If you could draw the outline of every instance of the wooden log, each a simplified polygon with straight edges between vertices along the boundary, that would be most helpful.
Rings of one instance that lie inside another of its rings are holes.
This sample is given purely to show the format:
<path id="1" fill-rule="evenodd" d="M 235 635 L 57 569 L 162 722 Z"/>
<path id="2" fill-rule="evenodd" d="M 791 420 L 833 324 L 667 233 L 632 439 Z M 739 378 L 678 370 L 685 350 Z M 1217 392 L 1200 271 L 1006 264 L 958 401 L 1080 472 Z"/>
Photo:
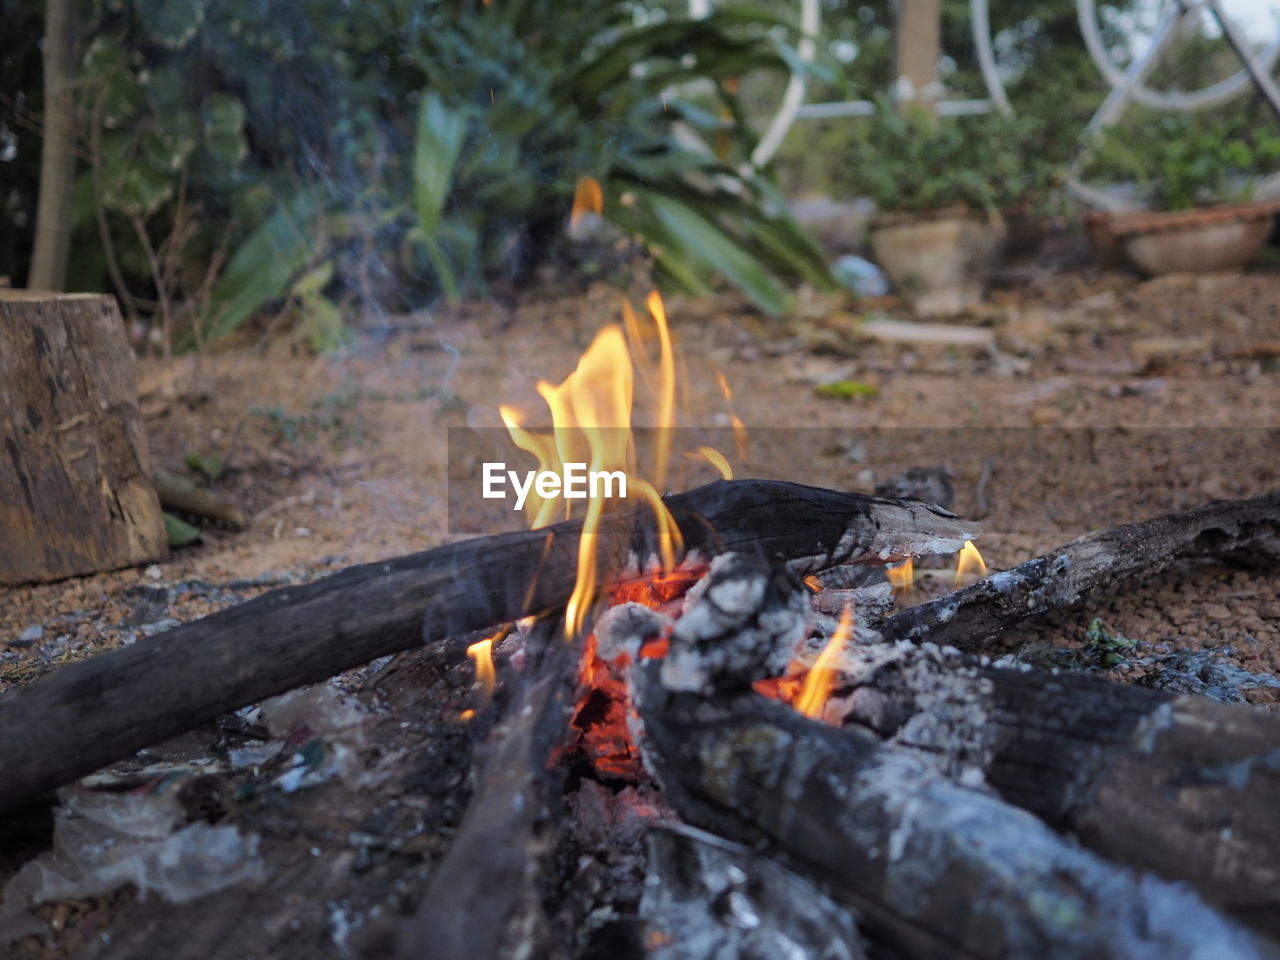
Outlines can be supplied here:
<path id="1" fill-rule="evenodd" d="M 1229 559 L 1253 563 L 1275 563 L 1280 557 L 1280 491 L 1249 499 L 1214 502 L 1183 513 L 1167 515 L 1081 537 L 1059 549 L 983 579 L 952 594 L 909 608 L 887 620 L 882 629 L 885 641 L 924 640 L 977 652 L 1010 626 L 1030 616 L 1071 605 L 1092 589 L 1158 573 L 1177 560 L 1194 557 Z"/>
<path id="2" fill-rule="evenodd" d="M 0 465 L 0 584 L 46 581 L 149 562 L 166 556 L 167 546 L 161 510 L 151 479 L 151 465 L 138 407 L 133 358 L 114 299 L 108 296 L 0 289 Z"/>
<path id="3" fill-rule="evenodd" d="M 565 743 L 576 698 L 581 642 L 565 643 L 559 633 L 560 618 L 551 618 L 537 625 L 526 644 L 539 659 L 503 727 L 494 734 L 478 785 L 452 844 L 437 867 L 417 915 L 402 933 L 399 954 L 405 960 L 465 960 L 546 955 L 549 928 L 543 909 L 551 856 L 556 846 L 558 817 L 565 771 L 551 763 L 552 754 Z"/>
<path id="4" fill-rule="evenodd" d="M 990 958 L 1048 956 L 1058 958 L 1219 957 L 1276 957 L 1278 948 L 1221 916 L 1186 888 L 1111 863 L 1061 838 L 1036 817 L 988 793 L 954 784 L 920 756 L 881 745 L 872 734 L 811 722 L 780 703 L 755 695 L 713 699 L 690 693 L 671 693 L 662 686 L 659 666 L 649 661 L 632 671 L 645 735 L 641 745 L 668 798 L 685 821 L 782 858 L 789 867 L 817 880 L 860 912 L 864 933 L 889 956 Z"/>
<path id="5" fill-rule="evenodd" d="M 1035 814 L 1057 830 L 1068 831 L 1102 856 L 1194 886 L 1205 900 L 1272 937 L 1280 938 L 1280 822 L 1274 814 L 1280 802 L 1280 715 L 1206 699 L 1111 683 L 1092 675 L 995 666 L 980 658 L 926 644 L 920 647 L 884 644 L 851 649 L 832 702 L 847 724 L 859 724 L 893 744 L 918 751 L 954 781 L 971 784 L 988 783 L 1008 801 Z"/>
<path id="6" fill-rule="evenodd" d="M 357 566 L 311 584 L 276 590 L 238 606 L 85 661 L 73 663 L 0 700 L 0 730 L 23 732 L 0 738 L 0 812 L 216 716 L 308 682 L 317 682 L 378 657 L 565 605 L 574 585 L 580 523 L 567 522 L 540 530 L 473 539 L 392 560 Z M 690 553 L 710 557 L 732 550 L 756 550 L 803 573 L 847 562 L 877 563 L 926 552 L 951 553 L 977 532 L 974 525 L 928 505 L 777 482 L 721 481 L 666 499 Z M 646 512 L 614 515 L 598 538 L 602 580 L 605 584 L 657 555 L 653 525 Z"/>

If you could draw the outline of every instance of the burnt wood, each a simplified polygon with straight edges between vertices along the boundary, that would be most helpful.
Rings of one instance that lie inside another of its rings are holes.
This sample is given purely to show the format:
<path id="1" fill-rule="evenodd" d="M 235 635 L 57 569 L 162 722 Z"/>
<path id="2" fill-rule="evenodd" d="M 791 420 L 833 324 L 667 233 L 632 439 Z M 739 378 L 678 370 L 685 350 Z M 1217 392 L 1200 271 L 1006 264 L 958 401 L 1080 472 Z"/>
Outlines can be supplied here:
<path id="1" fill-rule="evenodd" d="M 539 623 L 526 643 L 537 661 L 504 726 L 493 735 L 478 783 L 456 836 L 436 869 L 417 915 L 402 933 L 398 955 L 405 960 L 459 960 L 546 955 L 549 927 L 542 904 L 549 891 L 549 861 L 555 848 L 565 770 L 552 762 L 553 753 L 564 745 L 576 699 L 578 674 L 574 667 L 582 657 L 582 642 L 565 643 L 557 617 Z"/>
<path id="2" fill-rule="evenodd" d="M 888 619 L 881 630 L 886 641 L 923 639 L 969 651 L 980 650 L 1008 627 L 1028 617 L 1073 604 L 1090 590 L 1157 573 L 1180 558 L 1219 558 L 1251 563 L 1275 563 L 1280 557 L 1280 495 L 1280 491 L 1249 499 L 1212 502 L 1202 507 L 1084 536 L 1053 552 L 1045 554 L 938 599 L 914 606 Z"/>
<path id="3" fill-rule="evenodd" d="M 1052 956 L 1057 958 L 1220 957 L 1276 957 L 1280 949 L 1213 910 L 1187 888 L 1115 864 L 1059 836 L 1035 816 L 983 791 L 957 785 L 916 753 L 883 745 L 867 731 L 833 728 L 804 718 L 778 702 L 754 695 L 712 700 L 696 694 L 668 692 L 661 684 L 659 666 L 647 663 L 638 668 L 637 703 L 644 724 L 646 757 L 677 812 L 688 822 L 781 858 L 791 869 L 814 878 L 860 912 L 864 932 L 889 955 L 913 958 L 990 958 Z"/>
<path id="4" fill-rule="evenodd" d="M 277 589 L 243 604 L 85 661 L 69 664 L 0 701 L 0 811 L 10 809 L 53 788 L 224 713 L 309 682 L 317 682 L 382 656 L 560 607 L 569 599 L 575 578 L 580 522 L 565 522 L 541 530 L 477 538 L 386 561 L 352 567 L 311 584 Z M 708 557 L 732 550 L 755 550 L 804 574 L 840 563 L 882 562 L 924 552 L 952 552 L 977 533 L 974 525 L 929 505 L 773 481 L 721 481 L 667 498 L 667 504 L 684 535 L 686 551 Z M 658 555 L 653 523 L 646 512 L 613 514 L 598 537 L 602 584 Z"/>
<path id="5" fill-rule="evenodd" d="M 1090 848 L 1113 860 L 1195 886 L 1204 899 L 1270 936 L 1280 937 L 1280 754 L 1280 715 L 1247 707 L 1109 682 L 1093 675 L 990 665 L 980 658 L 926 644 L 921 647 L 870 647 L 854 651 L 862 662 L 848 672 L 855 680 L 838 686 L 835 694 L 851 710 L 845 720 L 872 730 L 892 744 L 917 750 L 958 783 L 989 783 L 1008 801 L 1032 812 L 1057 829 L 1071 832 Z"/>

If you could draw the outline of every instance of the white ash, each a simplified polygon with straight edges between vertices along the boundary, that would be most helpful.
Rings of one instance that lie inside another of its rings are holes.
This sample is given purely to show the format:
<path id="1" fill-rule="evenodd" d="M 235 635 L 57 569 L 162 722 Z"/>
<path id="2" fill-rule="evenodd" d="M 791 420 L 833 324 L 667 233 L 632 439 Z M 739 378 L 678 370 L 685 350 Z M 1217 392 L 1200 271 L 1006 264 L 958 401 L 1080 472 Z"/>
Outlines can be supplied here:
<path id="1" fill-rule="evenodd" d="M 597 641 L 597 655 L 607 661 L 612 661 L 625 653 L 633 663 L 637 660 L 640 649 L 646 639 L 661 636 L 671 629 L 675 621 L 660 612 L 635 602 L 627 602 L 607 609 L 596 622 L 594 629 Z"/>
<path id="2" fill-rule="evenodd" d="M 827 589 L 813 595 L 812 604 L 816 612 L 832 617 L 838 617 L 846 604 L 851 608 L 856 626 L 869 630 L 877 630 L 894 608 L 893 586 L 886 581 L 880 583 L 849 589 Z"/>
<path id="3" fill-rule="evenodd" d="M 981 674 L 981 664 L 949 647 L 901 641 L 897 643 L 847 647 L 838 663 L 836 693 L 828 707 L 833 719 L 842 719 L 870 728 L 892 743 L 921 754 L 949 777 L 969 787 L 983 785 L 993 749 L 994 729 L 990 722 L 992 682 Z"/>
<path id="4" fill-rule="evenodd" d="M 712 692 L 716 688 L 741 688 L 758 679 L 783 674 L 813 615 L 807 589 L 791 574 L 756 555 L 728 553 L 715 558 L 707 575 L 687 593 L 683 615 L 672 630 L 670 650 L 662 665 L 662 681 L 669 690 Z"/>

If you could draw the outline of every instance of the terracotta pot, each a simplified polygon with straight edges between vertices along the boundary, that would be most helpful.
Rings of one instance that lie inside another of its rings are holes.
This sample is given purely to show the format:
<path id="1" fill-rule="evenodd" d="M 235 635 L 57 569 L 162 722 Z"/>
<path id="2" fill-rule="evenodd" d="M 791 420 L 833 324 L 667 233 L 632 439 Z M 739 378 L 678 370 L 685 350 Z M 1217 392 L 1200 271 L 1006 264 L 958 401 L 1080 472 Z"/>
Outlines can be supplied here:
<path id="1" fill-rule="evenodd" d="M 1144 274 L 1153 275 L 1181 272 L 1208 272 L 1241 269 L 1249 262 L 1265 242 L 1272 228 L 1274 217 L 1280 209 L 1280 200 L 1238 205 L 1226 205 L 1172 212 L 1139 212 L 1107 215 L 1102 222 L 1132 265 Z"/>
<path id="2" fill-rule="evenodd" d="M 907 298 L 917 314 L 931 316 L 960 314 L 980 302 L 987 279 L 1002 255 L 1006 234 L 1005 224 L 999 219 L 989 219 L 962 209 L 948 209 L 931 215 L 882 217 L 873 224 L 871 241 L 876 260 L 901 294 Z"/>

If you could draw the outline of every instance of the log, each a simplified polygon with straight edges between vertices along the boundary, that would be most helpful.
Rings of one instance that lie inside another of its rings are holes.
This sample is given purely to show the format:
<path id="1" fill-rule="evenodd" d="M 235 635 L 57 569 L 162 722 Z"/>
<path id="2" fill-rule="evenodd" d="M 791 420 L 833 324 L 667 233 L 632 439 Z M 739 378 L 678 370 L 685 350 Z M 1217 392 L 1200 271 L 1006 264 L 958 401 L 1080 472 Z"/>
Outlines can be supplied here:
<path id="1" fill-rule="evenodd" d="M 1087 591 L 1157 573 L 1181 558 L 1211 558 L 1273 565 L 1280 557 L 1280 495 L 1280 491 L 1249 499 L 1212 502 L 1200 508 L 1086 535 L 1057 550 L 988 577 L 951 594 L 907 609 L 887 620 L 882 629 L 885 641 L 924 640 L 969 651 L 980 651 L 1008 627 L 1028 617 L 1075 604 Z"/>
<path id="2" fill-rule="evenodd" d="M 0 738 L 0 811 L 10 809 L 53 788 L 224 713 L 309 682 L 317 682 L 382 656 L 563 606 L 573 589 L 580 524 L 572 521 L 539 530 L 472 539 L 396 559 L 353 567 L 311 584 L 279 589 L 227 610 L 84 661 L 69 664 L 0 700 L 0 730 L 22 732 Z M 684 535 L 688 554 L 709 557 L 734 549 L 755 550 L 804 574 L 846 562 L 880 563 L 910 554 L 953 552 L 977 531 L 974 525 L 926 504 L 838 492 L 777 481 L 721 481 L 666 499 Z M 658 552 L 648 513 L 614 514 L 598 539 L 603 584 L 645 564 Z"/>
<path id="3" fill-rule="evenodd" d="M 757 695 L 710 699 L 695 693 L 673 693 L 662 687 L 659 665 L 648 660 L 633 671 L 647 759 L 677 812 L 688 822 L 782 859 L 788 868 L 815 879 L 860 913 L 860 927 L 883 954 L 910 958 L 1044 956 L 1059 958 L 1218 957 L 1276 957 L 1277 948 L 1217 913 L 1186 888 L 1114 864 L 1061 838 L 1034 816 L 990 794 L 954 784 L 920 756 L 881 745 L 872 734 L 811 722 L 782 704 Z"/>
<path id="4" fill-rule="evenodd" d="M 1108 682 L 1094 675 L 991 665 L 986 659 L 928 645 L 877 645 L 850 649 L 833 701 L 847 724 L 858 724 L 895 745 L 918 751 L 950 778 L 965 784 L 989 783 L 1005 800 L 1033 813 L 1059 831 L 1069 832 L 1091 849 L 1112 860 L 1192 885 L 1206 901 L 1271 937 L 1280 938 L 1280 823 L 1274 813 L 1280 801 L 1280 715 L 1247 707 Z"/>
<path id="5" fill-rule="evenodd" d="M 108 296 L 0 289 L 0 504 L 0 584 L 47 581 L 150 562 L 166 557 L 167 545 L 162 515 L 151 477 L 151 464 L 138 406 L 133 358 L 114 299 Z"/>
<path id="6" fill-rule="evenodd" d="M 552 754 L 564 744 L 576 700 L 578 675 L 574 667 L 581 659 L 582 643 L 565 643 L 557 630 L 563 621 L 553 617 L 538 624 L 525 644 L 540 656 L 504 727 L 494 733 L 480 779 L 457 834 L 436 869 L 417 915 L 402 933 L 398 955 L 405 959 L 465 960 L 546 955 L 549 930 L 543 907 L 551 856 L 556 846 L 558 813 L 565 771 L 551 762 Z"/>

